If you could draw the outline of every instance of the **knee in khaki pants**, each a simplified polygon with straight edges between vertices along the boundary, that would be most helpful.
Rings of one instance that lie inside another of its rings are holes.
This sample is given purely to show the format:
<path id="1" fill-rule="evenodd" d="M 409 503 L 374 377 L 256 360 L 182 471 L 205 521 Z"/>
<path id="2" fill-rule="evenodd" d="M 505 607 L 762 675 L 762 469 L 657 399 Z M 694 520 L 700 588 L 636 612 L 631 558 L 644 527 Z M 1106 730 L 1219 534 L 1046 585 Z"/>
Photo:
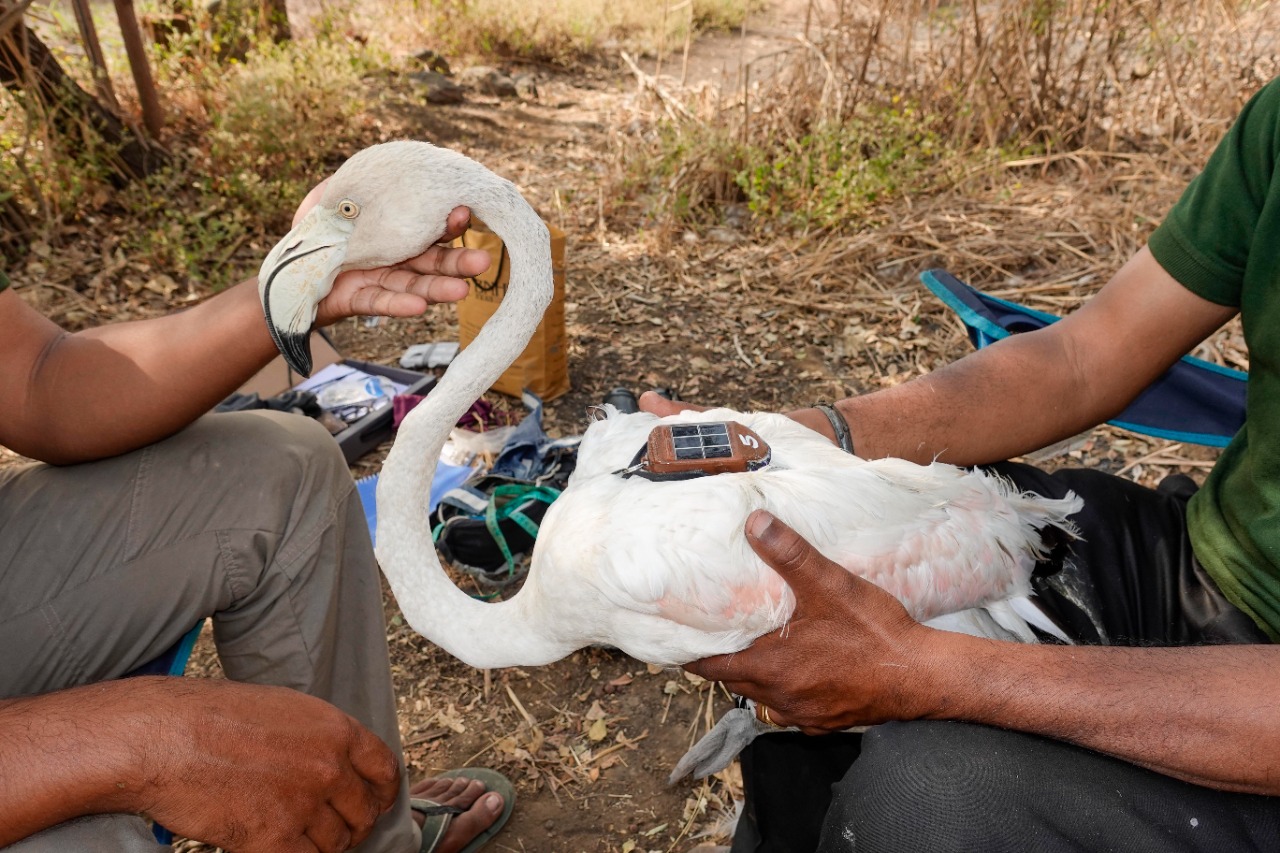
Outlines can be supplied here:
<path id="1" fill-rule="evenodd" d="M 368 576 L 376 587 L 376 570 L 349 471 L 335 442 L 321 426 L 302 416 L 274 413 L 211 414 L 175 436 L 134 453 L 87 464 L 58 467 L 34 464 L 0 474 L 0 639 L 11 652 L 0 659 L 0 696 L 42 692 L 117 676 L 159 655 L 200 619 L 212 615 L 236 624 L 217 629 L 229 638 L 239 637 L 267 600 L 286 594 L 292 608 L 308 609 L 307 597 L 335 584 L 338 571 Z"/>

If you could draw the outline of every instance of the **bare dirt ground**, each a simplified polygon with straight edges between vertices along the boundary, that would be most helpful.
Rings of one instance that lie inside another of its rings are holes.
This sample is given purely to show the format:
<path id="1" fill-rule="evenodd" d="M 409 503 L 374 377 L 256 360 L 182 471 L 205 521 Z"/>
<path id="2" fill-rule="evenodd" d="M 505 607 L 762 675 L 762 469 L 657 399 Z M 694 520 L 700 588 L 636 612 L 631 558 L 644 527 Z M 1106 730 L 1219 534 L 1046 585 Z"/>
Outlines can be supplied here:
<path id="1" fill-rule="evenodd" d="M 664 231 L 608 190 L 622 136 L 646 132 L 654 108 L 625 67 L 561 73 L 533 66 L 541 96 L 534 103 L 473 96 L 458 106 L 428 106 L 401 78 L 379 80 L 381 136 L 422 138 L 461 150 L 518 183 L 541 213 L 569 234 L 566 311 L 572 391 L 548 405 L 545 422 L 555 436 L 581 432 L 587 408 L 614 386 L 675 388 L 684 399 L 750 409 L 783 410 L 894 384 L 958 358 L 970 349 L 958 323 L 916 280 L 921 269 L 944 265 L 992 291 L 1061 313 L 1101 286 L 1100 270 L 1120 265 L 1122 248 L 1134 248 L 1179 192 L 1195 162 L 1174 173 L 1139 158 L 1031 166 L 976 178 L 962 193 L 934 199 L 905 199 L 871 222 L 851 222 L 839 235 L 751 238 L 729 221 L 704 233 Z M 510 825 L 487 849 L 584 853 L 686 850 L 703 841 L 724 841 L 740 783 L 733 769 L 710 781 L 668 787 L 664 779 L 680 755 L 729 704 L 723 690 L 676 671 L 656 670 L 614 651 L 592 648 L 548 667 L 480 672 L 460 664 L 405 628 L 389 594 L 386 610 L 406 756 L 413 778 L 459 766 L 487 764 L 511 776 L 520 799 Z M 1149 482 L 1178 469 L 1200 476 L 1215 453 L 1102 429 L 1081 437 L 1067 453 L 1049 461 L 1088 464 Z M 333 331 L 342 350 L 354 357 L 392 364 L 408 344 L 456 338 L 455 312 L 441 308 L 420 321 L 346 322 Z M 733 77 L 732 54 L 744 44 L 725 35 L 693 49 L 692 69 L 704 79 Z M 1244 367 L 1238 332 L 1231 328 L 1204 351 L 1216 360 Z M 57 301 L 28 269 L 15 271 L 15 282 L 36 305 Z M 191 669 L 198 675 L 217 675 L 216 661 L 207 635 L 198 647 Z M 378 470 L 385 446 L 352 467 L 356 477 Z M 750 30 L 758 51 L 767 51 L 778 33 Z M 104 257 L 86 233 L 85 270 Z M 244 247 L 236 257 L 252 269 L 256 247 Z M 680 76 L 682 65 L 669 59 L 662 73 Z M 1128 189 L 1138 183 L 1145 191 L 1130 202 Z"/>

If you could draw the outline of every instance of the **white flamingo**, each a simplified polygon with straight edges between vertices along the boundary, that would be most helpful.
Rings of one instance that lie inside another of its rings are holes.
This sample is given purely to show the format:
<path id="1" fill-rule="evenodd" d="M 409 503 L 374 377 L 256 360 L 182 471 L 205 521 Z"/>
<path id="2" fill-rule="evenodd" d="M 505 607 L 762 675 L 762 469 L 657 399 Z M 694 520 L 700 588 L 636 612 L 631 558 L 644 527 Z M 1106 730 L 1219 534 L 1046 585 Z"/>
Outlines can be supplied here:
<path id="1" fill-rule="evenodd" d="M 511 262 L 511 282 L 502 305 L 422 404 L 407 416 L 384 466 L 378 488 L 377 556 L 408 624 L 471 666 L 483 668 L 549 664 L 589 644 L 611 645 L 643 661 L 670 666 L 742 649 L 756 637 L 784 625 L 795 605 L 789 588 L 750 550 L 742 531 L 750 511 L 763 507 L 795 528 L 830 558 L 887 589 L 920 621 L 944 618 L 946 627 L 992 636 L 1032 640 L 1023 617 L 1036 621 L 1037 610 L 1026 607 L 1031 569 L 1043 553 L 1042 528 L 1075 533 L 1067 517 L 1082 506 L 1075 496 L 1056 501 L 1017 492 L 1000 478 L 939 463 L 923 466 L 896 459 L 864 460 L 841 451 L 821 436 L 778 414 L 717 410 L 666 417 L 612 412 L 586 429 L 572 479 L 543 519 L 527 579 L 516 596 L 495 604 L 473 599 L 453 585 L 439 563 L 425 506 L 434 467 L 453 424 L 524 349 L 553 293 L 548 230 L 512 184 L 460 154 L 420 142 L 401 141 L 375 146 L 356 154 L 334 174 L 317 206 L 272 250 L 261 268 L 260 287 L 271 332 L 294 369 L 306 375 L 311 367 L 306 343 L 316 308 L 340 270 L 396 263 L 417 255 L 440 238 L 450 209 L 465 204 L 505 241 Z M 771 462 L 760 470 L 669 482 L 620 477 L 657 423 L 737 420 L 762 437 L 772 448 Z"/>

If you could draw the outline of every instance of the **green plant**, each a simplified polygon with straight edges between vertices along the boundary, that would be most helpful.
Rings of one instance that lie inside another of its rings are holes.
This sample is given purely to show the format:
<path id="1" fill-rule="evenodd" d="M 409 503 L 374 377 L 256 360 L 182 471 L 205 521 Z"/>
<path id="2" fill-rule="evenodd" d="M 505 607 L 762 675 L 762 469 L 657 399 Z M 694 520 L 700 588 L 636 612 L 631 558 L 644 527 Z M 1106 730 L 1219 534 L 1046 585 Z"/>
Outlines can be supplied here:
<path id="1" fill-rule="evenodd" d="M 954 155 L 914 109 L 872 109 L 842 122 L 823 124 L 802 137 L 784 140 L 772 147 L 754 146 L 748 149 L 747 164 L 735 177 L 752 211 L 784 225 L 825 228 L 838 226 L 902 192 L 925 192 L 947 173 L 943 167 Z"/>
<path id="2" fill-rule="evenodd" d="M 187 120 L 199 120 L 203 145 L 189 150 L 176 167 L 128 189 L 121 199 L 134 217 L 148 225 L 128 238 L 128 248 L 155 266 L 219 287 L 253 272 L 230 264 L 236 250 L 249 240 L 287 228 L 292 211 L 308 189 L 330 170 L 333 152 L 360 147 L 367 129 L 362 117 L 372 100 L 365 76 L 386 61 L 380 54 L 348 39 L 274 43 L 261 37 L 240 61 L 219 61 L 212 55 L 181 51 L 170 54 L 162 69 L 170 91 L 182 86 L 196 97 Z"/>
<path id="3" fill-rule="evenodd" d="M 221 170 L 249 167 L 268 169 L 307 167 L 319 161 L 326 151 L 352 141 L 352 122 L 367 106 L 369 97 L 362 77 L 378 64 L 362 46 L 329 40 L 279 44 L 262 43 L 241 63 L 235 63 L 219 73 L 217 79 L 204 81 L 207 92 L 213 93 L 209 102 L 211 157 Z"/>

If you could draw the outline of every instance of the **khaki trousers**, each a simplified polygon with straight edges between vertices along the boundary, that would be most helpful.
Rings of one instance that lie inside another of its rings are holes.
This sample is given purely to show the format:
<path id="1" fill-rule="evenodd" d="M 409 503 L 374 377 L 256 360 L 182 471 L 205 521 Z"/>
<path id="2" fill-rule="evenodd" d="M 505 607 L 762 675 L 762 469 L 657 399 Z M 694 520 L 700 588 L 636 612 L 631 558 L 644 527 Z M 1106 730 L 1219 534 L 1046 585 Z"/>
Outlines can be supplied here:
<path id="1" fill-rule="evenodd" d="M 386 640 L 380 579 L 363 513 L 350 473 L 334 441 L 320 426 L 301 416 L 254 412 L 208 416 L 176 436 L 136 452 L 100 462 L 64 467 L 37 465 L 0 470 L 0 698 L 43 693 L 117 677 L 160 655 L 203 617 L 212 617 L 214 639 L 226 675 L 234 680 L 285 686 L 325 699 L 362 722 L 399 754 L 400 744 Z M 140 817 L 115 815 L 83 818 L 50 828 L 7 849 L 21 852 L 163 850 Z M 418 833 L 408 811 L 407 780 L 398 801 L 359 850 L 404 853 L 416 849 Z"/>

